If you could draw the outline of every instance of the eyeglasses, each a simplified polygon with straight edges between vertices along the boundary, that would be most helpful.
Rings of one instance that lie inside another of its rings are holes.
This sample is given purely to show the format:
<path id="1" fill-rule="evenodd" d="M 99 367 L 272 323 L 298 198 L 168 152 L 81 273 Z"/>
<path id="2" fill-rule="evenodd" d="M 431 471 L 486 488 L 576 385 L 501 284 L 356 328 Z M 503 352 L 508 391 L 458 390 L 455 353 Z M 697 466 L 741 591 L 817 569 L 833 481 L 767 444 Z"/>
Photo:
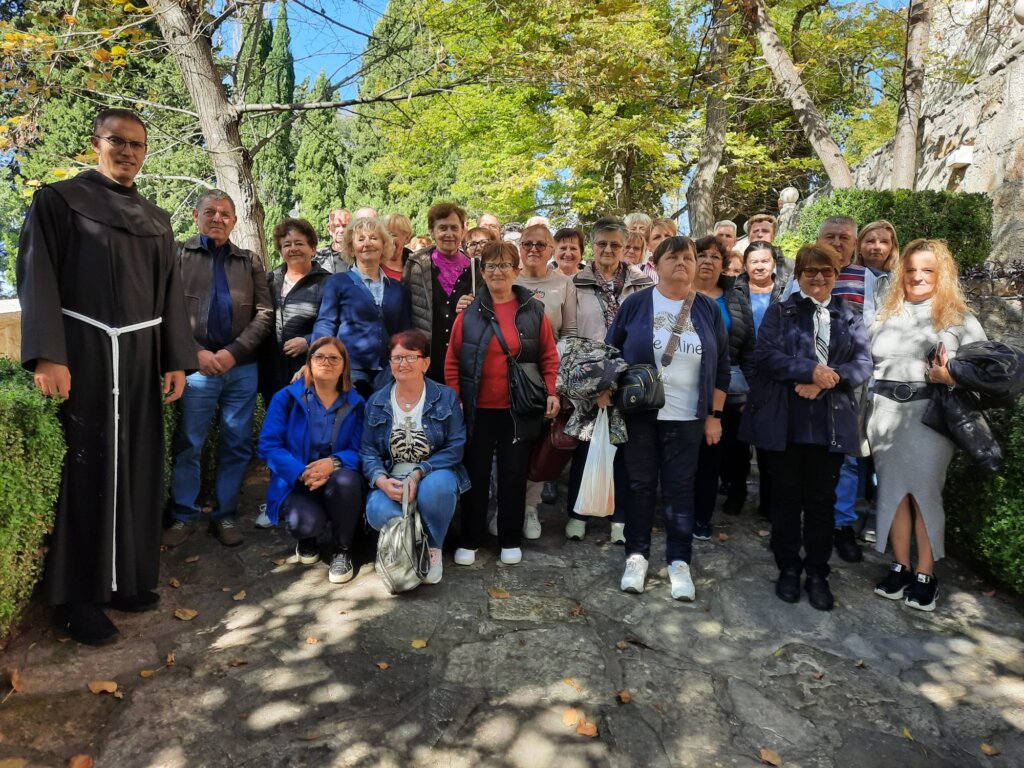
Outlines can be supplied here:
<path id="1" fill-rule="evenodd" d="M 804 267 L 801 272 L 801 276 L 814 277 L 820 274 L 823 278 L 831 278 L 836 275 L 836 271 L 831 267 Z"/>
<path id="2" fill-rule="evenodd" d="M 340 365 L 343 359 L 339 356 L 333 355 L 327 355 L 318 353 L 311 356 L 311 360 L 318 364 L 333 367 Z"/>
<path id="3" fill-rule="evenodd" d="M 403 362 L 410 365 L 423 357 L 422 355 L 408 354 L 410 355 L 396 355 L 389 357 L 391 364 L 396 365 L 401 365 Z"/>
<path id="4" fill-rule="evenodd" d="M 520 241 L 519 246 L 525 251 L 534 250 L 543 250 L 548 247 L 548 243 L 540 241 Z"/>
<path id="5" fill-rule="evenodd" d="M 127 146 L 134 152 L 145 152 L 147 148 L 147 144 L 143 142 L 128 141 L 118 136 L 103 136 L 93 135 L 94 138 L 106 141 L 116 150 L 121 150 Z"/>
<path id="6" fill-rule="evenodd" d="M 472 250 L 476 249 L 481 248 L 492 240 L 486 239 L 481 239 L 483 240 L 472 241 L 467 244 L 467 249 Z"/>
<path id="7" fill-rule="evenodd" d="M 514 269 L 516 265 L 510 262 L 488 262 L 481 267 L 486 272 L 494 272 L 499 270 L 506 272 Z"/>
<path id="8" fill-rule="evenodd" d="M 623 249 L 623 245 L 624 244 L 604 241 L 598 241 L 593 244 L 594 249 L 609 250 L 613 252 L 617 252 Z"/>

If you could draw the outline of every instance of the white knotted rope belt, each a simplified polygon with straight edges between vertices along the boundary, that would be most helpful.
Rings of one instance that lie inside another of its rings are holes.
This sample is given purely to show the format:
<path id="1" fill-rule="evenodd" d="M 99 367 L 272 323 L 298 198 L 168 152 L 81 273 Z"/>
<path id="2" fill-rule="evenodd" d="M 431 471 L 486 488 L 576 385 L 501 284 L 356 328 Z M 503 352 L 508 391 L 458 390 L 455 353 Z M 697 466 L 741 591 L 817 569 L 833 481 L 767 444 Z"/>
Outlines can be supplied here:
<path id="1" fill-rule="evenodd" d="M 109 326 L 83 314 L 62 308 L 63 314 L 91 325 L 105 332 L 111 341 L 113 413 L 112 423 L 113 429 L 113 510 L 112 533 L 112 591 L 117 591 L 116 567 L 116 552 L 117 542 L 116 538 L 117 516 L 119 437 L 119 371 L 120 367 L 119 336 L 158 325 L 162 322 L 162 317 L 117 328 Z"/>

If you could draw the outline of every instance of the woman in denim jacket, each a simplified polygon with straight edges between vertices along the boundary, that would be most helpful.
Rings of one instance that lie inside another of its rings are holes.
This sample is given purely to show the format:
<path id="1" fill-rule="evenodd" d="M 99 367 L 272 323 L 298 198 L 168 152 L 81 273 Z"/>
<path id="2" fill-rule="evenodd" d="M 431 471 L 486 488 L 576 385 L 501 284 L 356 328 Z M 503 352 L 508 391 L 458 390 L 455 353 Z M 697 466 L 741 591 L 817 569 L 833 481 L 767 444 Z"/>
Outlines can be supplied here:
<path id="1" fill-rule="evenodd" d="M 441 548 L 460 494 L 470 489 L 470 481 L 462 462 L 466 436 L 464 418 L 454 391 L 425 377 L 430 365 L 429 339 L 421 330 L 410 330 L 394 334 L 389 343 L 389 360 L 395 383 L 377 391 L 368 401 L 360 454 L 363 472 L 372 488 L 366 506 L 367 521 L 379 531 L 387 521 L 402 514 L 402 486 L 405 479 L 411 479 L 410 498 L 416 499 L 430 546 L 430 569 L 424 581 L 429 584 L 437 584 L 442 578 Z"/>

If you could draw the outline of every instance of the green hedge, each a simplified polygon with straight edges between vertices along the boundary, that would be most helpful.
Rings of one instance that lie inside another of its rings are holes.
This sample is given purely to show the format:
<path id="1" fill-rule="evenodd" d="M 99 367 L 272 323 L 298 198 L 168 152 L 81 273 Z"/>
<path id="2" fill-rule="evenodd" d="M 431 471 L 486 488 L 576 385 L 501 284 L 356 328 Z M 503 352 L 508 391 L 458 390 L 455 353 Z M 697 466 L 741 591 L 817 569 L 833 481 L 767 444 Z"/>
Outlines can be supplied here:
<path id="1" fill-rule="evenodd" d="M 56 416 L 58 403 L 55 399 L 45 398 L 34 388 L 31 375 L 9 358 L 0 358 L 0 497 L 0 639 L 6 635 L 27 603 L 42 567 L 44 536 L 52 526 L 54 505 L 59 491 L 65 447 L 63 433 Z"/>
<path id="2" fill-rule="evenodd" d="M 850 216 L 861 226 L 876 220 L 885 219 L 894 224 L 901 245 L 921 237 L 946 240 L 960 269 L 982 264 L 991 252 L 992 200 L 985 194 L 929 191 L 884 191 L 845 189 L 833 191 L 830 195 L 813 201 L 800 211 L 797 230 L 780 236 L 779 243 L 787 257 L 793 257 L 800 246 L 815 240 L 820 223 L 829 216 L 843 215 Z"/>
<path id="3" fill-rule="evenodd" d="M 1012 408 L 988 413 L 989 421 L 1003 449 L 1004 461 L 1002 473 L 982 478 L 959 453 L 949 469 L 944 497 L 946 516 L 947 549 L 959 558 L 970 562 L 1002 584 L 1019 593 L 1024 593 L 1024 404 L 1019 403 Z"/>

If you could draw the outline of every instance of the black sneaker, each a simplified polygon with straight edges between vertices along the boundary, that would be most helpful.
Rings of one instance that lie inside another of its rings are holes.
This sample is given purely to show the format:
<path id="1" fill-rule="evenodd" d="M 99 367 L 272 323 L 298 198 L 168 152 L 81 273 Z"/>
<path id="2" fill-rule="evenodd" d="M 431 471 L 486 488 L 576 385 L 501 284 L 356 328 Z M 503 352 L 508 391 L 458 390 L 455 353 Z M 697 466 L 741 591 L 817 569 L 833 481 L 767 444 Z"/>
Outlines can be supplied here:
<path id="1" fill-rule="evenodd" d="M 806 577 L 805 586 L 811 606 L 818 610 L 824 611 L 828 611 L 832 609 L 834 605 L 834 599 L 827 578 L 819 574 L 810 574 Z"/>
<path id="2" fill-rule="evenodd" d="M 115 592 L 110 601 L 110 607 L 116 610 L 135 613 L 157 609 L 160 597 L 156 592 L 146 590 L 130 596 L 123 596 Z"/>
<path id="3" fill-rule="evenodd" d="M 846 562 L 853 563 L 862 561 L 863 557 L 863 553 L 861 548 L 856 539 L 856 534 L 852 526 L 844 526 L 835 529 L 834 540 L 835 550 L 840 559 Z"/>
<path id="4" fill-rule="evenodd" d="M 800 572 L 799 568 L 789 567 L 781 570 L 777 581 L 775 591 L 778 598 L 788 603 L 795 603 L 799 602 L 800 596 Z"/>
<path id="5" fill-rule="evenodd" d="M 712 533 L 712 530 L 710 524 L 706 523 L 695 522 L 692 535 L 694 540 L 703 541 L 710 541 Z"/>
<path id="6" fill-rule="evenodd" d="M 890 567 L 890 571 L 884 579 L 875 586 L 874 593 L 887 599 L 896 600 L 903 598 L 905 590 L 914 582 L 914 573 L 909 567 L 894 561 Z"/>
<path id="7" fill-rule="evenodd" d="M 928 574 L 918 573 L 915 580 L 907 589 L 904 601 L 907 606 L 914 609 L 929 612 L 934 611 L 936 605 L 937 589 L 937 578 Z"/>
<path id="8" fill-rule="evenodd" d="M 739 494 L 729 494 L 722 505 L 722 512 L 731 515 L 740 515 L 746 502 L 746 492 Z"/>
<path id="9" fill-rule="evenodd" d="M 317 538 L 309 538 L 307 539 L 301 539 L 297 542 L 296 551 L 296 555 L 299 562 L 305 565 L 311 565 L 319 562 L 320 558 Z"/>
<path id="10" fill-rule="evenodd" d="M 333 557 L 329 570 L 329 581 L 332 583 L 345 583 L 352 580 L 355 574 L 353 564 L 348 551 L 340 550 Z"/>
<path id="11" fill-rule="evenodd" d="M 557 482 L 553 481 L 546 481 L 543 485 L 541 497 L 542 502 L 548 504 L 553 504 L 557 502 L 558 496 L 558 491 Z"/>

